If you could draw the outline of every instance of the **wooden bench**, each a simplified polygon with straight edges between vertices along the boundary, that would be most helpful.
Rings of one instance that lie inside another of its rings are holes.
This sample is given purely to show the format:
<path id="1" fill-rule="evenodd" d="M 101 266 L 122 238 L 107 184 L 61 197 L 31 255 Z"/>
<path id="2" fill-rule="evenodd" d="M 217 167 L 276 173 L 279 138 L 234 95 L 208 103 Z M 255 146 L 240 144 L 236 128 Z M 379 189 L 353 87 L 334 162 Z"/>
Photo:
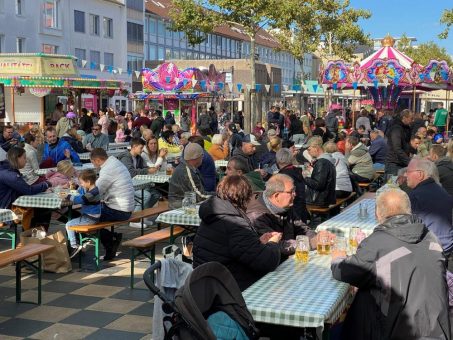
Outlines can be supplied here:
<path id="1" fill-rule="evenodd" d="M 348 197 L 344 198 L 340 198 L 336 199 L 336 203 L 331 205 L 327 207 L 323 207 L 311 205 L 307 205 L 307 209 L 311 214 L 322 215 L 326 215 L 327 217 L 331 217 L 330 216 L 331 211 L 337 208 L 341 207 L 342 204 L 349 203 L 356 196 L 356 192 L 351 192 L 351 193 Z"/>
<path id="2" fill-rule="evenodd" d="M 82 246 L 84 242 L 93 242 L 95 249 L 95 255 L 94 259 L 96 264 L 96 270 L 100 269 L 99 268 L 99 253 L 100 233 L 102 229 L 110 227 L 112 232 L 114 231 L 114 226 L 118 224 L 133 222 L 168 211 L 169 209 L 168 205 L 168 201 L 160 201 L 158 206 L 154 208 L 149 208 L 142 210 L 138 211 L 134 211 L 129 219 L 124 221 L 100 222 L 90 225 L 85 225 L 71 226 L 70 229 L 79 233 L 80 243 Z M 81 267 L 82 258 L 80 253 L 79 258 L 79 267 Z M 141 234 L 143 235 L 143 222 Z"/>
<path id="3" fill-rule="evenodd" d="M 364 190 L 365 192 L 369 191 L 369 190 L 371 183 L 372 182 L 359 182 L 358 184 L 360 188 Z"/>
<path id="4" fill-rule="evenodd" d="M 53 245 L 35 244 L 28 244 L 18 248 L 10 250 L 0 253 L 0 268 L 10 265 L 15 263 L 16 267 L 16 302 L 28 302 L 26 301 L 22 301 L 21 296 L 21 274 L 22 262 L 26 265 L 30 267 L 37 272 L 38 276 L 38 304 L 41 304 L 41 291 L 42 269 L 42 254 L 47 251 L 48 251 L 55 247 Z M 38 260 L 34 261 L 27 261 L 26 259 L 30 258 L 38 255 Z M 37 266 L 34 264 L 38 262 Z"/>
<path id="5" fill-rule="evenodd" d="M 150 260 L 152 265 L 155 261 L 155 245 L 159 242 L 169 240 L 171 245 L 173 244 L 175 237 L 183 233 L 185 230 L 184 228 L 177 226 L 171 225 L 171 226 L 127 241 L 123 242 L 122 245 L 131 248 L 131 288 L 135 287 L 134 286 L 134 264 L 135 260 L 138 256 L 143 255 Z"/>

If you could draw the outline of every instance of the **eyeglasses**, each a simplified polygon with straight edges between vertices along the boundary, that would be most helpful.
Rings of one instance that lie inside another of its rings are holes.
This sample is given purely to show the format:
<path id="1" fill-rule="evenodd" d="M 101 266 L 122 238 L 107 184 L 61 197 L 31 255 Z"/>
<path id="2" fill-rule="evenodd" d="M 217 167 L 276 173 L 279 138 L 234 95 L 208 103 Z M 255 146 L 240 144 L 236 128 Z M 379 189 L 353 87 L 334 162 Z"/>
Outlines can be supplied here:
<path id="1" fill-rule="evenodd" d="M 296 189 L 294 186 L 291 190 L 287 191 L 279 191 L 279 193 L 294 194 L 295 194 L 296 190 Z"/>
<path id="2" fill-rule="evenodd" d="M 420 172 L 423 170 L 416 169 L 414 170 L 406 170 L 405 172 L 407 173 L 420 171 Z"/>

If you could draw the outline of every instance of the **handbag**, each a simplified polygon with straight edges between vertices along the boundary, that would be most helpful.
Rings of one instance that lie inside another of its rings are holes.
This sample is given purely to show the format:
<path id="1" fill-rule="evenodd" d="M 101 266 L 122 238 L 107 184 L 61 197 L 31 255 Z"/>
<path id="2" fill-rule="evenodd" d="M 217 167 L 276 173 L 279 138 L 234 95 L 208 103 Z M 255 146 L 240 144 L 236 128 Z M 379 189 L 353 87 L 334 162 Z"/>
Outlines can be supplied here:
<path id="1" fill-rule="evenodd" d="M 37 233 L 39 237 L 33 237 L 34 232 L 36 235 L 36 229 L 30 229 L 25 231 L 20 234 L 20 241 L 22 245 L 31 244 L 45 244 L 54 246 L 54 248 L 48 251 L 43 254 L 43 268 L 45 271 L 59 273 L 66 273 L 72 270 L 72 265 L 69 256 L 67 245 L 67 239 L 62 231 L 57 231 L 56 233 L 44 236 L 41 232 L 46 230 L 41 227 L 39 232 Z"/>

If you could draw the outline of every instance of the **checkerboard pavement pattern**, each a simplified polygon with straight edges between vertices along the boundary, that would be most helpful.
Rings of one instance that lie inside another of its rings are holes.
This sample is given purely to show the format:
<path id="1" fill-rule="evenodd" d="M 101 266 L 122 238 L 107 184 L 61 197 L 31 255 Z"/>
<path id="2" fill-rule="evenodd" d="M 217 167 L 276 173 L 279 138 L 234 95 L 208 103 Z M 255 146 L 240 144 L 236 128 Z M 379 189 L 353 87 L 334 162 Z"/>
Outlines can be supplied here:
<path id="1" fill-rule="evenodd" d="M 83 257 L 82 271 L 78 267 L 77 256 L 74 260 L 72 272 L 64 274 L 44 273 L 42 284 L 42 305 L 15 303 L 15 276 L 14 265 L 0 269 L 0 339 L 106 339 L 152 339 L 153 296 L 143 282 L 142 275 L 149 265 L 149 261 L 141 258 L 135 262 L 135 288 L 130 290 L 130 250 L 121 246 L 114 261 L 103 263 L 100 271 L 95 272 L 92 257 L 94 252 L 93 247 L 88 247 Z M 37 301 L 37 276 L 23 268 L 22 296 L 25 301 Z M 124 225 L 114 229 L 123 234 L 123 241 L 139 236 L 140 231 Z M 52 220 L 50 233 L 65 227 Z M 11 246 L 9 242 L 0 240 L 0 251 L 6 250 Z M 158 244 L 156 252 L 158 259 L 162 248 L 166 243 Z"/>

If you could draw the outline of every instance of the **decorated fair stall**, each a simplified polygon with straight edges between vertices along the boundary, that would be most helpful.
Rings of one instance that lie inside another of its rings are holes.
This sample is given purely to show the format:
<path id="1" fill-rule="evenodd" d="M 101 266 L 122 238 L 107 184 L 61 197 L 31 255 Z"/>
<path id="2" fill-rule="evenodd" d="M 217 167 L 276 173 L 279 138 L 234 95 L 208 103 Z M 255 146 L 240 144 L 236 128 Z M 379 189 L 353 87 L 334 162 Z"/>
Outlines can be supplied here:
<path id="1" fill-rule="evenodd" d="M 226 74 L 217 72 L 214 65 L 210 65 L 209 69 L 205 72 L 197 68 L 192 67 L 181 70 L 174 64 L 170 62 L 164 63 L 153 69 L 144 68 L 141 73 L 142 79 L 143 91 L 131 94 L 131 99 L 145 101 L 145 108 L 149 108 L 152 105 L 156 107 L 162 106 L 164 116 L 169 112 L 174 115 L 175 121 L 179 123 L 182 111 L 190 114 L 193 127 L 198 115 L 198 103 L 202 101 L 207 102 L 216 97 L 217 93 L 223 89 Z"/>
<path id="2" fill-rule="evenodd" d="M 54 106 L 60 97 L 68 98 L 67 105 L 73 105 L 77 108 L 82 107 L 82 95 L 88 93 L 112 95 L 117 91 L 121 91 L 123 85 L 122 81 L 80 78 L 75 63 L 76 59 L 69 55 L 51 55 L 39 53 L 35 54 L 0 54 L 0 83 L 4 85 L 5 91 L 4 96 L 5 110 L 3 116 L 0 109 L 0 121 L 16 123 L 35 122 L 44 124 L 46 118 L 45 114 L 54 111 Z M 49 97 L 54 105 L 46 104 Z"/>
<path id="3" fill-rule="evenodd" d="M 328 61 L 325 67 L 321 65 L 320 78 L 321 83 L 334 90 L 348 88 L 363 90 L 368 92 L 373 101 L 373 106 L 378 109 L 396 109 L 402 93 L 409 93 L 413 94 L 412 103 L 412 109 L 415 110 L 417 90 L 428 91 L 439 89 L 450 89 L 452 85 L 451 71 L 445 61 L 432 60 L 425 66 L 417 64 L 410 58 L 393 47 L 395 42 L 392 37 L 388 36 L 381 41 L 382 46 L 378 51 L 358 63 L 348 64 L 341 60 Z"/>

